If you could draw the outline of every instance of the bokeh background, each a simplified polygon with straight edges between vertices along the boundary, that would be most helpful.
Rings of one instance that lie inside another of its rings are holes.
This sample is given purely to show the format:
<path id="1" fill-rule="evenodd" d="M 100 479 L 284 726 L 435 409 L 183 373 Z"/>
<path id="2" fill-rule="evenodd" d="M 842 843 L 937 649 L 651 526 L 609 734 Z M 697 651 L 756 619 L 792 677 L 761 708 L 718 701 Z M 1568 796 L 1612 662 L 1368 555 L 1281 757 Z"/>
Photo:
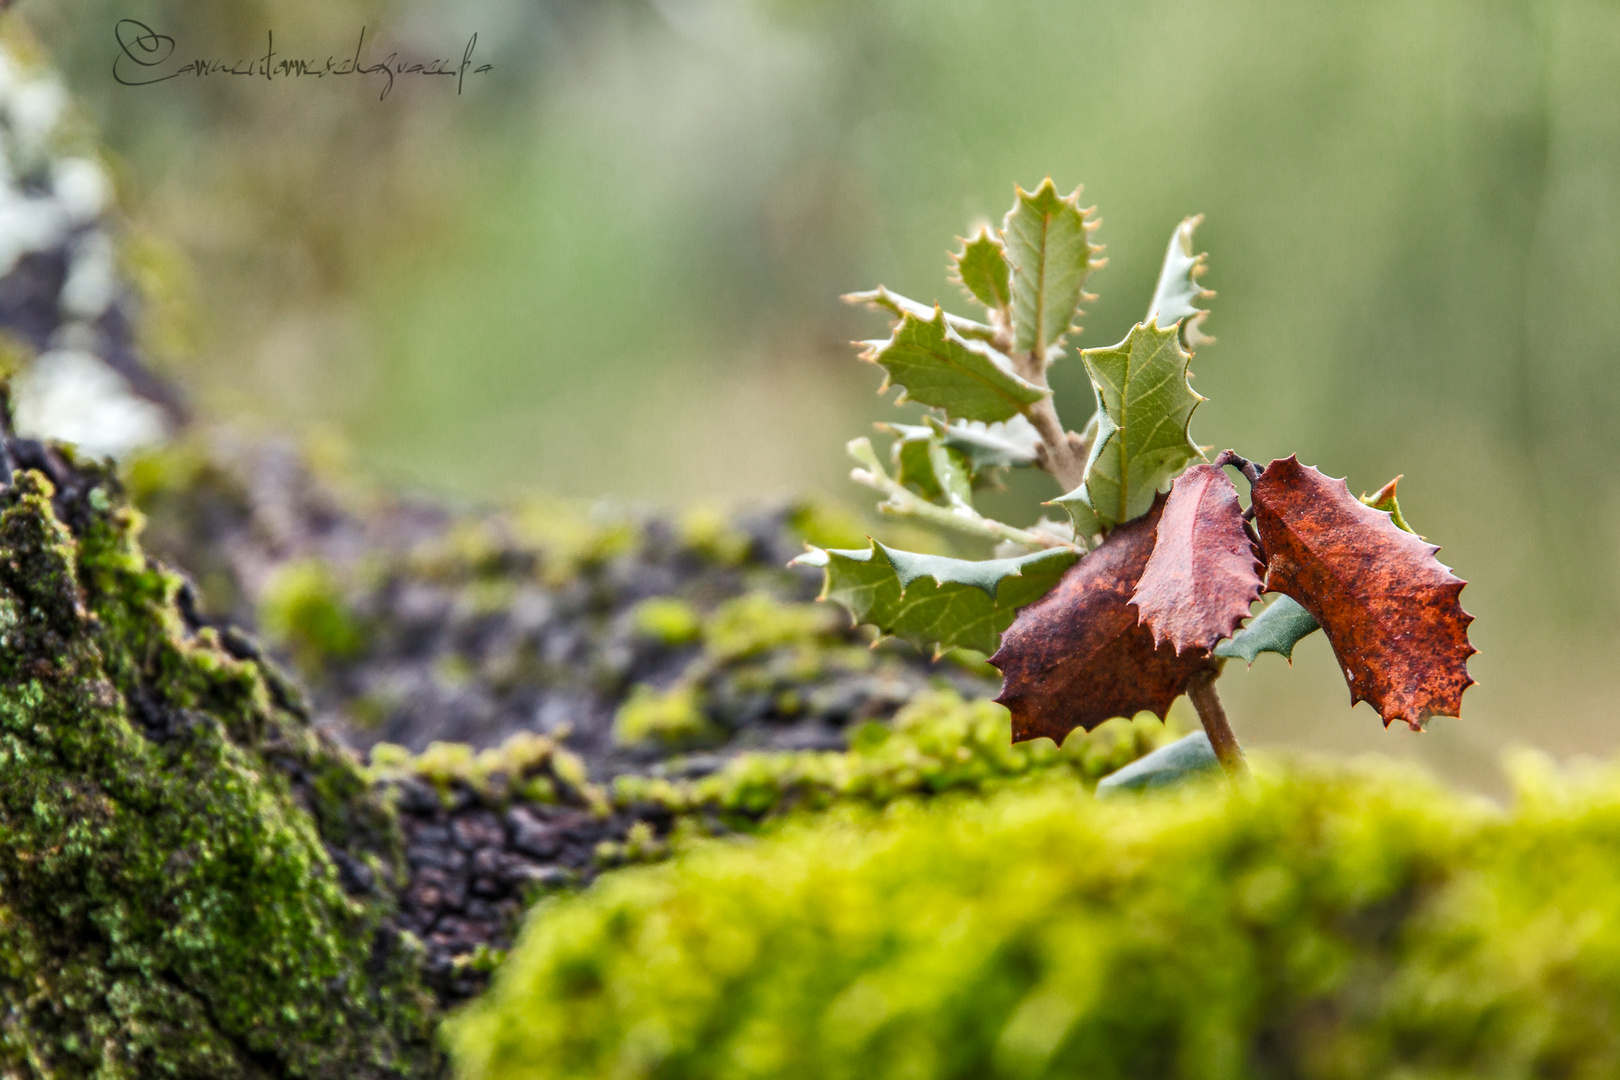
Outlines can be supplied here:
<path id="1" fill-rule="evenodd" d="M 1353 709 L 1321 635 L 1302 643 L 1292 670 L 1273 656 L 1222 681 L 1235 724 L 1248 743 L 1421 756 L 1447 773 L 1490 786 L 1503 747 L 1530 743 L 1564 757 L 1620 747 L 1620 490 L 1613 464 L 1620 441 L 1620 7 L 1572 0 L 1391 0 L 1350 5 L 1194 0 L 1118 4 L 1014 0 L 19 0 L 18 16 L 52 56 L 110 153 L 137 246 L 177 299 L 150 340 L 205 415 L 348 443 L 361 465 L 392 483 L 482 499 L 531 490 L 669 504 L 819 490 L 858 505 L 841 445 L 895 410 L 873 395 L 881 373 L 855 361 L 849 340 L 882 335 L 882 320 L 839 304 L 837 294 L 881 282 L 919 299 L 963 303 L 943 276 L 951 240 L 1048 174 L 1100 207 L 1108 253 L 1081 344 L 1111 344 L 1142 314 L 1171 228 L 1202 211 L 1217 343 L 1197 356 L 1195 437 L 1264 460 L 1291 452 L 1367 491 L 1399 472 L 1406 514 L 1465 578 L 1478 655 L 1462 720 L 1437 719 L 1425 736 L 1384 730 L 1367 705 Z M 132 89 L 111 79 L 116 19 L 136 18 L 175 37 L 183 54 L 231 59 L 261 54 L 267 30 L 292 55 L 345 55 L 362 25 L 375 55 L 459 56 L 471 34 L 492 70 L 457 95 L 446 81 L 402 80 L 385 101 L 362 80 L 183 79 Z M 1092 406 L 1082 367 L 1070 361 L 1054 372 L 1061 412 L 1078 429 Z M 1029 520 L 1055 491 L 1040 476 L 1021 478 L 992 508 Z"/>

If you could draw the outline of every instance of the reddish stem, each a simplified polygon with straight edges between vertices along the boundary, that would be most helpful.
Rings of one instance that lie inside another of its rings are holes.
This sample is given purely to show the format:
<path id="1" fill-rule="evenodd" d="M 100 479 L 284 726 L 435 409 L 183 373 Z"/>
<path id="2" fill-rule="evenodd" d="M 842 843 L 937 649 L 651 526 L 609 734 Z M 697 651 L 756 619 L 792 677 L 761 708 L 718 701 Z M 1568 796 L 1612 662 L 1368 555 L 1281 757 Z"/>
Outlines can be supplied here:
<path id="1" fill-rule="evenodd" d="M 1187 694 L 1195 707 L 1217 758 L 1233 786 L 1238 786 L 1250 780 L 1250 771 L 1244 754 L 1230 726 L 1214 686 L 1219 673 L 1217 668 L 1210 667 L 1196 673 L 1187 685 Z"/>

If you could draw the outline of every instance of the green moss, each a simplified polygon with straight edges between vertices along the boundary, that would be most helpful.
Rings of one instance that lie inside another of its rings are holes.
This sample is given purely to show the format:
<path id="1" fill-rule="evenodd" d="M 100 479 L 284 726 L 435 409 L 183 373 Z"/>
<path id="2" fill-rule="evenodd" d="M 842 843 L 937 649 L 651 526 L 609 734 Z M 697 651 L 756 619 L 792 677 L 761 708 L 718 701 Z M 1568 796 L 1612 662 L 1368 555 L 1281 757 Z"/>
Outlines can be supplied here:
<path id="1" fill-rule="evenodd" d="M 1012 745 L 1009 716 L 1003 707 L 984 700 L 966 701 L 950 690 L 924 695 L 901 708 L 890 725 L 869 722 L 853 732 L 849 751 L 807 751 L 739 754 L 719 771 L 696 780 L 675 781 L 629 774 L 615 779 L 613 797 L 620 806 L 655 806 L 676 815 L 714 814 L 741 828 L 760 818 L 793 809 L 820 809 L 843 801 L 880 806 L 903 797 L 956 791 L 989 792 L 1030 777 L 1057 773 L 1089 784 L 1175 737 L 1172 729 L 1145 714 L 1140 722 L 1113 720 L 1088 735 L 1077 731 L 1060 749 L 1046 739 Z"/>
<path id="2" fill-rule="evenodd" d="M 612 557 L 633 550 L 640 534 L 632 521 L 615 515 L 608 508 L 561 500 L 530 498 L 511 515 L 510 528 L 517 542 L 540 550 L 544 578 L 549 584 L 557 585 L 570 580 L 583 568 L 599 565 Z"/>
<path id="3" fill-rule="evenodd" d="M 691 684 L 682 682 L 663 692 L 644 685 L 635 686 L 627 699 L 616 711 L 613 732 L 615 741 L 622 746 L 649 741 L 678 745 L 700 741 L 712 734 L 712 726 L 702 709 L 699 694 Z"/>
<path id="4" fill-rule="evenodd" d="M 602 841 L 597 844 L 593 854 L 594 860 L 599 867 L 609 868 L 637 862 L 650 862 L 660 860 L 668 854 L 668 845 L 658 840 L 652 826 L 643 820 L 631 825 L 622 841 Z"/>
<path id="5" fill-rule="evenodd" d="M 318 672 L 327 661 L 353 656 L 362 646 L 364 639 L 358 622 L 349 611 L 329 568 L 320 559 L 291 561 L 277 567 L 264 588 L 259 605 L 260 626 L 269 641 L 292 650 L 306 669 Z"/>
<path id="6" fill-rule="evenodd" d="M 734 527 L 729 516 L 714 507 L 695 507 L 682 514 L 677 521 L 677 534 L 683 544 L 703 556 L 724 565 L 736 565 L 745 561 L 752 547 L 752 539 L 748 534 Z"/>
<path id="7" fill-rule="evenodd" d="M 1254 789 L 1235 795 L 1220 787 L 1096 803 L 1070 783 L 1023 788 L 988 800 L 948 800 L 790 823 L 762 842 L 702 842 L 665 865 L 623 871 L 576 898 L 552 898 L 536 910 L 490 993 L 452 1023 L 452 1049 L 463 1080 L 597 1076 L 675 1080 L 1036 1077 L 1357 1080 L 1364 1078 L 1606 1078 L 1620 1074 L 1620 771 L 1581 780 L 1531 768 L 1512 813 L 1445 790 L 1412 768 L 1370 764 L 1359 767 L 1263 769 Z"/>
<path id="8" fill-rule="evenodd" d="M 672 597 L 655 597 L 639 602 L 630 614 L 632 625 L 638 634 L 671 646 L 686 644 L 698 639 L 702 632 L 702 621 L 697 611 L 685 601 Z"/>
<path id="9" fill-rule="evenodd" d="M 600 787 L 589 782 L 586 767 L 579 757 L 546 736 L 521 732 L 513 735 L 497 747 L 476 751 L 466 744 L 434 742 L 416 756 L 400 746 L 384 743 L 375 744 L 370 753 L 370 778 L 384 782 L 410 776 L 427 780 L 448 800 L 454 787 L 460 784 L 487 803 L 497 805 L 516 799 L 537 802 L 569 802 L 607 813 L 608 799 Z"/>
<path id="10" fill-rule="evenodd" d="M 724 602 L 709 618 L 704 627 L 704 639 L 707 652 L 714 659 L 721 662 L 735 661 L 785 646 L 812 645 L 834 633 L 840 616 L 835 610 L 824 605 L 783 602 L 766 592 L 755 592 Z"/>
<path id="11" fill-rule="evenodd" d="M 821 548 L 852 548 L 866 545 L 870 530 L 864 522 L 842 505 L 819 499 L 805 501 L 794 507 L 789 516 L 789 523 L 804 542 Z"/>
<path id="12" fill-rule="evenodd" d="M 48 481 L 26 472 L 0 496 L 0 609 L 12 615 L 0 645 L 0 1000 L 0 1074 L 61 1077 L 368 1077 L 433 1075 L 432 1008 L 419 986 L 415 946 L 386 932 L 391 880 L 401 866 L 398 827 L 353 760 L 317 736 L 285 703 L 288 690 L 259 664 L 230 656 L 210 628 L 189 634 L 174 602 L 181 580 L 147 560 L 134 538 L 139 523 L 112 477 L 80 464 L 91 489 L 57 515 Z M 340 881 L 332 852 L 369 869 L 382 888 L 351 897 Z"/>

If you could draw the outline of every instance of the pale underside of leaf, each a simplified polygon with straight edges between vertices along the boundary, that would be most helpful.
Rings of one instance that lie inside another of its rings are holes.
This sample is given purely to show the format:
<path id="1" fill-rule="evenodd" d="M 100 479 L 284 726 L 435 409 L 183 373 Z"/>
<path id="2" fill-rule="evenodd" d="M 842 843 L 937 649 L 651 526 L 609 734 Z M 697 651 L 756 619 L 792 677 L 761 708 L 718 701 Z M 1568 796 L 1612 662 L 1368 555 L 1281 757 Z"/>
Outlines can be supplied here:
<path id="1" fill-rule="evenodd" d="M 1087 275 L 1099 264 L 1089 238 L 1091 225 L 1078 203 L 1079 187 L 1068 196 L 1059 196 L 1049 176 L 1032 194 L 1018 188 L 1014 207 L 1006 217 L 1002 228 L 1007 260 L 1011 266 L 1011 305 L 1015 350 L 1046 358 L 1049 349 L 1060 342 L 1077 317 Z"/>
<path id="2" fill-rule="evenodd" d="M 927 425 L 888 423 L 877 425 L 897 436 L 893 454 L 903 475 L 908 462 L 914 470 L 925 468 L 927 460 L 926 446 L 936 438 L 948 449 L 961 455 L 974 486 L 987 482 L 990 470 L 1034 466 L 1037 460 L 1035 450 L 1040 437 L 1028 420 L 1020 415 L 1005 422 L 992 424 L 980 422 L 959 422 L 944 424 L 929 416 Z M 901 475 L 901 482 L 907 482 L 907 476 Z"/>
<path id="3" fill-rule="evenodd" d="M 1303 638 L 1320 629 L 1319 624 L 1304 607 L 1287 595 L 1277 594 L 1275 599 L 1231 638 L 1218 644 L 1212 654 L 1218 657 L 1241 659 L 1251 666 L 1261 652 L 1273 652 L 1290 661 L 1293 648 Z"/>
<path id="4" fill-rule="evenodd" d="M 1202 455 L 1187 433 L 1191 415 L 1202 398 L 1192 390 L 1186 376 L 1191 356 L 1180 346 L 1175 329 L 1163 330 L 1148 324 L 1137 324 L 1125 341 L 1111 348 L 1083 350 L 1082 355 L 1098 401 L 1097 432 L 1081 487 L 1054 501 L 1068 509 L 1079 534 L 1094 535 L 1142 515 L 1152 504 L 1154 498 L 1186 465 Z"/>
<path id="5" fill-rule="evenodd" d="M 1033 466 L 1037 460 L 1036 449 L 1040 442 L 1040 436 L 1032 424 L 1020 414 L 1000 423 L 966 422 L 951 423 L 942 433 L 947 445 L 959 450 L 968 456 L 976 472 L 990 467 L 1017 468 Z"/>
<path id="6" fill-rule="evenodd" d="M 898 318 L 910 315 L 924 321 L 931 320 L 938 305 L 928 305 L 897 294 L 882 285 L 873 290 L 846 294 L 840 298 L 848 303 L 858 304 L 885 311 Z M 976 341 L 993 342 L 996 337 L 995 327 L 947 312 L 943 315 L 953 331 L 965 338 Z"/>
<path id="7" fill-rule="evenodd" d="M 1050 394 L 1050 390 L 1033 385 L 1014 374 L 1007 359 L 981 343 L 967 341 L 950 328 L 942 310 L 936 307 L 927 321 L 907 312 L 888 341 L 869 342 L 862 358 L 881 365 L 888 374 L 884 389 L 891 383 L 903 387 L 902 400 L 913 400 L 944 410 L 951 419 L 992 422 L 1005 421 Z"/>
<path id="8" fill-rule="evenodd" d="M 1196 279 L 1205 270 L 1205 254 L 1193 254 L 1192 233 L 1202 220 L 1201 214 L 1182 220 L 1172 235 L 1150 307 L 1144 321 L 1166 331 L 1180 322 L 1183 341 L 1191 349 L 1215 340 L 1202 332 L 1202 324 L 1208 312 L 1195 306 L 1197 301 L 1212 298 L 1214 293 L 1203 288 Z"/>
<path id="9" fill-rule="evenodd" d="M 868 549 L 835 550 L 812 549 L 794 563 L 822 567 L 826 575 L 821 599 L 835 601 L 849 610 L 856 623 L 865 623 L 921 647 L 934 644 L 936 655 L 954 646 L 994 653 L 1001 632 L 1011 623 L 1019 609 L 1046 594 L 1079 556 L 1076 551 L 1056 549 L 1010 559 L 971 561 L 897 551 L 874 541 Z"/>

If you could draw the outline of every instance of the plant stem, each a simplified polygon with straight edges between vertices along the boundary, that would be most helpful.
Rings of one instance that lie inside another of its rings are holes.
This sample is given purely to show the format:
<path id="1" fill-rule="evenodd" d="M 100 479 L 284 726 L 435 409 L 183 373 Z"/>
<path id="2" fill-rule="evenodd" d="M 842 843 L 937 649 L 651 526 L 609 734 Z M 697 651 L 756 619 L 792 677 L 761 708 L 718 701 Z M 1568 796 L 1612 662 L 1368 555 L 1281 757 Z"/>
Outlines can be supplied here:
<path id="1" fill-rule="evenodd" d="M 1039 434 L 1045 451 L 1044 462 L 1047 469 L 1058 481 L 1066 494 L 1078 487 L 1085 478 L 1085 466 L 1090 446 L 1083 448 L 1063 429 L 1050 396 L 1026 408 L 1025 414 Z"/>
<path id="2" fill-rule="evenodd" d="M 998 541 L 1008 541 L 1032 548 L 1066 548 L 1075 546 L 1054 536 L 1015 528 L 985 517 L 943 507 L 927 501 L 891 481 L 886 477 L 879 479 L 859 468 L 850 473 L 855 481 L 887 495 L 888 499 L 877 507 L 881 513 L 918 517 L 940 526 L 968 534 Z"/>
<path id="3" fill-rule="evenodd" d="M 1056 411 L 1053 397 L 1049 395 L 1022 410 L 1024 415 L 1037 430 L 1044 452 L 1041 466 L 1056 478 L 1066 493 L 1077 489 L 1085 478 L 1085 470 L 1091 439 L 1065 430 Z M 1018 375 L 1034 385 L 1048 389 L 1047 363 L 1034 352 L 1013 352 L 1010 322 L 1005 318 L 997 321 L 998 333 L 996 344 L 1008 354 Z"/>
<path id="4" fill-rule="evenodd" d="M 1239 469 L 1251 485 L 1259 480 L 1262 471 L 1257 465 L 1230 449 L 1226 449 L 1216 456 L 1213 463 L 1220 468 L 1229 465 Z"/>
<path id="5" fill-rule="evenodd" d="M 1033 549 L 1048 548 L 1082 549 L 1053 535 L 1037 531 L 1019 529 L 963 508 L 947 508 L 923 499 L 890 477 L 882 467 L 867 439 L 852 440 L 848 447 L 851 456 L 864 467 L 852 470 L 851 479 L 886 496 L 886 501 L 878 505 L 880 512 L 918 517 L 943 527 L 988 539 L 1013 542 Z"/>
<path id="6" fill-rule="evenodd" d="M 1211 666 L 1195 674 L 1187 685 L 1187 694 L 1195 707 L 1217 758 L 1234 788 L 1250 780 L 1250 771 L 1243 752 L 1229 724 L 1214 685 L 1220 669 Z"/>

